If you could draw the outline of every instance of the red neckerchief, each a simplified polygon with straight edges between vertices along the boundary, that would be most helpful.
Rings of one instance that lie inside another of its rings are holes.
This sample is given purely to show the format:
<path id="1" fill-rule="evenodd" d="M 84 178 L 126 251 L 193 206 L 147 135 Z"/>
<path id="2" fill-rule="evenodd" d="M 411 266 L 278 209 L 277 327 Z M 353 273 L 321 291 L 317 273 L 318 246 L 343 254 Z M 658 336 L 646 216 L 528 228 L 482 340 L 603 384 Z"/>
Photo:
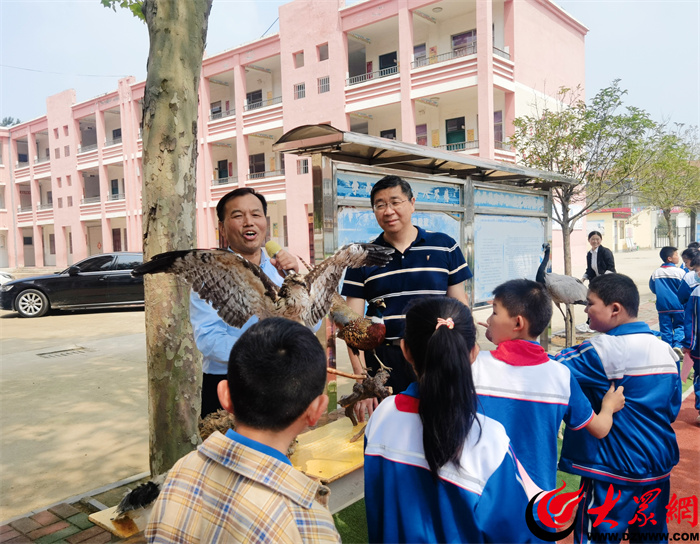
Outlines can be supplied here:
<path id="1" fill-rule="evenodd" d="M 545 363 L 550 360 L 547 353 L 540 344 L 525 340 L 515 339 L 517 340 L 508 340 L 503 342 L 498 345 L 496 350 L 491 351 L 493 357 L 508 364 L 515 366 L 534 366 Z"/>

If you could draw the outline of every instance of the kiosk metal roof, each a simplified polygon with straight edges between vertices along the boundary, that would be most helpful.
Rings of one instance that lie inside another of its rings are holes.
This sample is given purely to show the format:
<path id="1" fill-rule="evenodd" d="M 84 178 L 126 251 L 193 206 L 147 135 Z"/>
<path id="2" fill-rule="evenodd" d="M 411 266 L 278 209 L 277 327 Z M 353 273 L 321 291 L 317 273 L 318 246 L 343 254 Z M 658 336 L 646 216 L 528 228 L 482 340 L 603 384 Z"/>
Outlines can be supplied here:
<path id="1" fill-rule="evenodd" d="M 544 190 L 556 186 L 569 185 L 577 182 L 562 175 L 464 154 L 362 134 L 342 131 L 326 124 L 300 126 L 285 133 L 273 146 L 273 151 L 301 155 L 320 153 L 336 161 L 373 166 L 379 166 L 432 175 L 450 176 L 465 179 L 469 177 L 475 181 L 485 181 Z"/>

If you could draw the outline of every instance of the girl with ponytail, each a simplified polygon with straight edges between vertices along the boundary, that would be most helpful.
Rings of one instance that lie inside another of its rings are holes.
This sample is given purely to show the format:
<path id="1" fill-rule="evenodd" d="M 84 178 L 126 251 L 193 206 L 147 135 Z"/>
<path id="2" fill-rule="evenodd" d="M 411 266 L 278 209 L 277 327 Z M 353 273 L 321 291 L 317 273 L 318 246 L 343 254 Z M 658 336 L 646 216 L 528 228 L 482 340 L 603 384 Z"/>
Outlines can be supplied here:
<path id="1" fill-rule="evenodd" d="M 446 297 L 424 297 L 407 306 L 405 333 L 400 345 L 406 358 L 412 365 L 418 378 L 404 393 L 384 399 L 371 417 L 365 432 L 365 497 L 370 542 L 529 542 L 536 539 L 526 526 L 525 515 L 528 500 L 520 478 L 509 440 L 501 423 L 477 413 L 477 397 L 470 367 L 478 353 L 475 324 L 468 308 L 457 300 Z"/>

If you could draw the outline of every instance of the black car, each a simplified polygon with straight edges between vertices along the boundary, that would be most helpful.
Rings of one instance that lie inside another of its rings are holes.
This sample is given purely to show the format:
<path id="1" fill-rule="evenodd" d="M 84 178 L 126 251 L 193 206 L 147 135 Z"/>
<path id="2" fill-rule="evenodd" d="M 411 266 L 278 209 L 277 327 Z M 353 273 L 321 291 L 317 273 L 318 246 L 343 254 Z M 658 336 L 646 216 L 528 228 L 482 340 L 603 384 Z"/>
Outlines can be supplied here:
<path id="1" fill-rule="evenodd" d="M 142 253 L 118 252 L 91 256 L 71 266 L 62 272 L 51 275 L 37 276 L 14 280 L 0 286 L 0 306 L 3 310 L 16 311 L 23 317 L 41 317 L 50 309 L 74 309 L 136 306 L 144 304 L 143 277 L 131 277 L 131 270 L 144 261 Z"/>

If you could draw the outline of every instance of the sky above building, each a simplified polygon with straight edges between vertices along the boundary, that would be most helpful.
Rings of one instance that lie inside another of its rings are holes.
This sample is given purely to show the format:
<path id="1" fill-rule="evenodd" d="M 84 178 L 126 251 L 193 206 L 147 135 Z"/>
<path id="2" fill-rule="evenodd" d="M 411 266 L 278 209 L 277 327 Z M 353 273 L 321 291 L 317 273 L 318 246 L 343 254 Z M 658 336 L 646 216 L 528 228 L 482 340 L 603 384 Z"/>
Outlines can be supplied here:
<path id="1" fill-rule="evenodd" d="M 145 79 L 148 50 L 147 27 L 125 10 L 119 9 L 115 12 L 102 6 L 99 0 L 0 0 L 0 117 L 11 116 L 25 121 L 44 115 L 46 111 L 46 97 L 71 88 L 75 89 L 79 102 L 116 90 L 118 78 L 131 75 L 139 81 Z M 648 111 L 654 120 L 700 126 L 700 0 L 560 0 L 558 4 L 590 30 L 586 38 L 586 96 L 590 97 L 619 77 L 621 87 L 628 90 L 625 103 Z M 287 2 L 278 0 L 214 0 L 209 23 L 207 53 L 213 55 L 278 31 L 278 6 Z"/>

